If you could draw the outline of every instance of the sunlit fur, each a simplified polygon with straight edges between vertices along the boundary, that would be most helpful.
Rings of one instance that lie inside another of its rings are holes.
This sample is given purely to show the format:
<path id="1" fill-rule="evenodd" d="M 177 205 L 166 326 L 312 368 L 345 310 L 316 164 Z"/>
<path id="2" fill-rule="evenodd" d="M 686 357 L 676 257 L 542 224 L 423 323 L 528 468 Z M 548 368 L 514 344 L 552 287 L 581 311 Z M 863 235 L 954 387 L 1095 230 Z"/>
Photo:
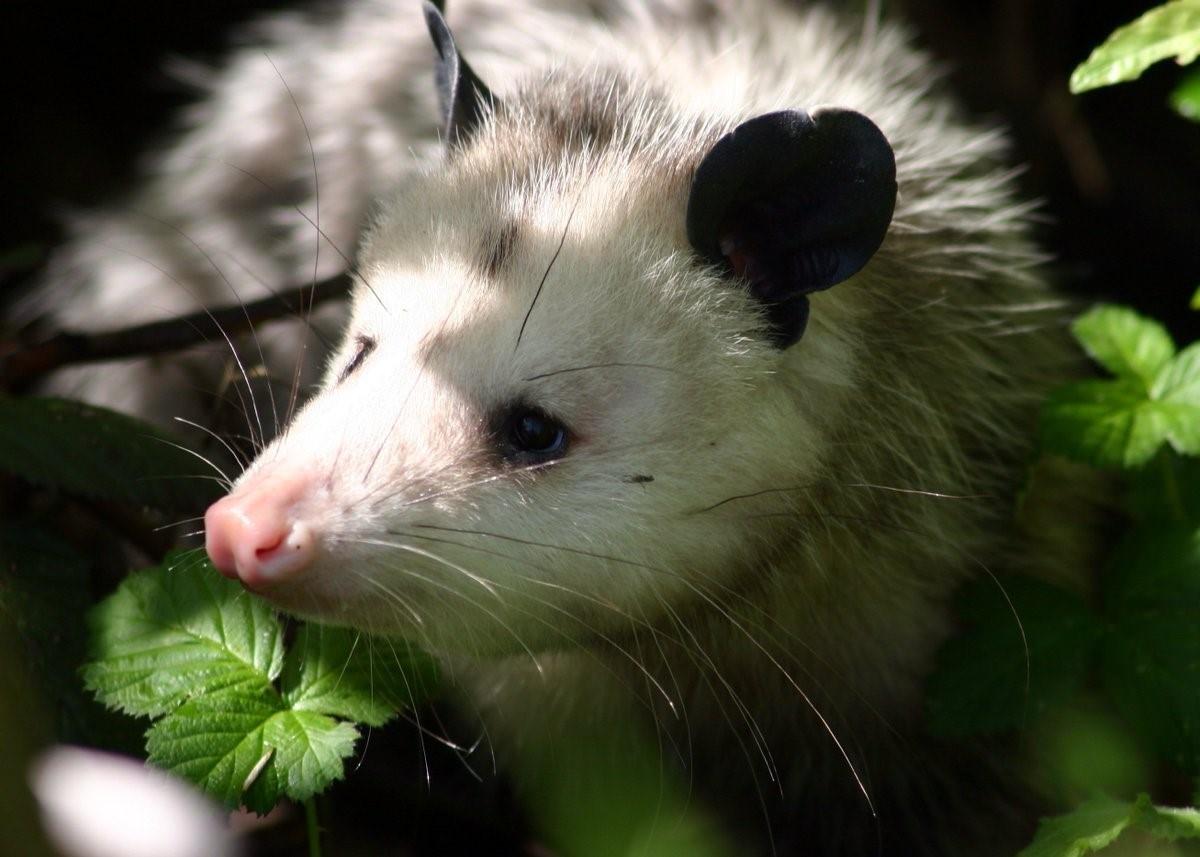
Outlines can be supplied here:
<path id="1" fill-rule="evenodd" d="M 319 476 L 300 511 L 320 535 L 320 558 L 300 579 L 268 591 L 279 604 L 306 615 L 412 636 L 445 655 L 499 744 L 537 744 L 542 736 L 611 718 L 638 715 L 665 737 L 664 752 L 734 824 L 783 849 L 820 841 L 818 853 L 999 853 L 1029 832 L 1018 772 L 985 747 L 945 747 L 920 735 L 920 692 L 935 649 L 953 627 L 948 599 L 964 579 L 1020 571 L 1083 586 L 1075 485 L 1045 473 L 1017 519 L 1039 395 L 1074 369 L 1062 333 L 1064 310 L 1045 288 L 1028 232 L 1029 206 L 1014 199 L 1001 134 L 967 124 L 936 90 L 936 75 L 897 28 L 764 2 L 567 3 L 453 2 L 448 15 L 462 51 L 503 103 L 465 146 L 446 157 L 438 140 L 428 41 L 415 1 L 356 2 L 333 19 L 275 18 L 262 29 L 269 46 L 248 48 L 208 79 L 213 94 L 192 112 L 192 129 L 162 157 L 137 206 L 180 227 L 177 232 L 128 212 L 88 217 L 54 269 L 73 294 L 57 313 L 65 323 L 153 315 L 227 297 L 217 266 L 245 299 L 344 265 L 313 225 L 347 251 L 359 243 L 357 287 L 343 345 L 329 360 L 322 389 L 242 478 L 242 483 L 301 468 Z M 895 147 L 899 186 L 895 218 L 882 248 L 858 276 L 812 298 L 812 319 L 800 343 L 780 352 L 765 341 L 757 307 L 735 283 L 702 266 L 687 245 L 683 220 L 692 171 L 714 140 L 742 120 L 775 109 L 823 105 L 853 108 L 873 119 Z M 499 407 L 523 399 L 563 420 L 574 436 L 561 461 L 522 469 L 499 459 L 490 421 Z M 89 375 L 86 395 L 147 411 L 162 397 L 155 366 Z M 340 383 L 362 335 L 378 346 Z M 502 265 L 485 264 L 508 225 L 512 252 Z M 188 296 L 172 289 L 141 257 L 190 284 Z M 191 239 L 209 248 L 217 265 L 198 257 Z"/>

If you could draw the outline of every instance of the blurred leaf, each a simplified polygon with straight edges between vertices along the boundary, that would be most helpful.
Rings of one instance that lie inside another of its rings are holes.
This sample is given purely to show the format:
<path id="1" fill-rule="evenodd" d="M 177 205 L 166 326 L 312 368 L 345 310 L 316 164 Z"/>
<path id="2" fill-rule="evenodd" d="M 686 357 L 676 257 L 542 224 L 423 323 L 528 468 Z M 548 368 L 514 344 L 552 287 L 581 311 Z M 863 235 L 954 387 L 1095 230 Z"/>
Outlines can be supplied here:
<path id="1" fill-rule="evenodd" d="M 1193 775 L 1200 773 L 1200 632 L 1200 531 L 1177 523 L 1140 526 L 1120 544 L 1105 582 L 1106 613 L 1113 618 L 1110 631 L 1101 647 L 1101 679 L 1109 696 L 1137 734 L 1172 764 Z"/>
<path id="2" fill-rule="evenodd" d="M 1190 308 L 1196 310 L 1200 310 L 1200 287 L 1197 287 L 1196 291 L 1193 295 L 1190 302 Z"/>
<path id="3" fill-rule="evenodd" d="M 1181 115 L 1193 121 L 1200 121 L 1200 70 L 1189 73 L 1170 95 L 1171 106 Z M 1192 308 L 1200 308 L 1200 291 L 1198 291 L 1192 302 Z"/>
<path id="4" fill-rule="evenodd" d="M 82 496 L 128 502 L 169 511 L 187 511 L 201 508 L 220 494 L 212 468 L 155 427 L 119 413 L 73 401 L 48 398 L 0 396 L 0 471 L 11 473 L 35 483 L 53 486 Z"/>
<path id="5" fill-rule="evenodd" d="M 1132 795 L 1151 787 L 1154 768 L 1148 753 L 1131 734 L 1127 724 L 1103 701 L 1089 696 L 1051 710 L 1039 725 L 1036 734 L 1037 756 L 1053 788 L 1053 794 L 1063 806 L 1078 802 L 1098 791 L 1114 795 Z"/>
<path id="6" fill-rule="evenodd" d="M 1086 802 L 1070 813 L 1045 819 L 1040 823 L 1033 843 L 1021 851 L 1017 857 L 1081 857 L 1110 845 L 1132 823 L 1133 805 L 1104 797 L 1097 797 Z"/>
<path id="7" fill-rule="evenodd" d="M 1153 466 L 1148 466 L 1133 474 L 1126 497 L 1126 505 L 1137 518 L 1144 521 L 1171 521 L 1200 525 L 1200 458 L 1182 456 L 1171 450 L 1162 450 Z"/>
<path id="8" fill-rule="evenodd" d="M 1182 65 L 1192 62 L 1200 51 L 1200 0 L 1173 0 L 1148 12 L 1133 22 L 1113 32 L 1105 42 L 1093 51 L 1086 61 L 1076 68 L 1070 79 L 1070 90 L 1075 93 L 1134 79 L 1152 64 L 1173 57 Z"/>
<path id="9" fill-rule="evenodd" d="M 0 529 L 0 618 L 7 617 L 18 633 L 20 656 L 25 660 L 30 678 L 46 696 L 47 710 L 56 712 L 55 736 L 60 740 L 78 740 L 89 732 L 87 722 L 96 712 L 96 706 L 84 695 L 75 675 L 83 659 L 86 643 L 84 616 L 89 606 L 89 579 L 87 562 L 73 550 L 50 534 L 33 526 L 2 525 Z"/>
<path id="10" fill-rule="evenodd" d="M 1170 841 L 1200 838 L 1200 810 L 1193 808 L 1163 807 L 1154 805 L 1146 794 L 1138 795 L 1135 805 L 1137 825 L 1159 839 Z"/>
<path id="11" fill-rule="evenodd" d="M 1088 311 L 1074 321 L 1071 328 L 1074 335 L 1090 356 L 1116 376 L 1140 379 L 1148 390 L 1162 368 L 1175 355 L 1175 346 L 1169 334 L 1162 325 L 1125 307 L 1112 305 L 1100 305 Z"/>
<path id="12" fill-rule="evenodd" d="M 949 737 L 996 732 L 1022 727 L 1030 717 L 1043 713 L 1050 705 L 1074 695 L 1085 677 L 1097 643 L 1104 628 L 1076 595 L 1030 578 L 1009 575 L 998 582 L 988 579 L 976 581 L 964 589 L 958 611 L 968 630 L 942 647 L 926 693 L 930 730 Z"/>

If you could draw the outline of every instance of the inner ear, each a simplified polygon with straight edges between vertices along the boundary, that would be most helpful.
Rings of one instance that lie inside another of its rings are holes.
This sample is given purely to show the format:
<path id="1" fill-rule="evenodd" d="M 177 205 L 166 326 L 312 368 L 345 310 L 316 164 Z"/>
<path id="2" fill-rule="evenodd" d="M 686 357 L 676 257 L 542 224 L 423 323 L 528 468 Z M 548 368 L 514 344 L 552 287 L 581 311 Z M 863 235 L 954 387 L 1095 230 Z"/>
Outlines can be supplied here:
<path id="1" fill-rule="evenodd" d="M 763 302 L 773 327 L 773 341 L 783 348 L 800 338 L 808 318 L 808 293 L 831 287 L 858 272 L 881 246 L 893 214 L 897 191 L 893 149 L 877 126 L 864 116 L 850 110 L 824 109 L 811 114 L 793 110 L 766 114 L 746 121 L 717 141 L 699 165 L 690 192 L 686 217 L 688 240 L 699 255 L 745 281 L 752 295 Z"/>
<path id="2" fill-rule="evenodd" d="M 435 4 L 426 0 L 423 5 L 425 20 L 436 51 L 435 76 L 446 142 L 450 146 L 461 143 L 482 123 L 488 105 L 494 106 L 497 99 L 458 52 L 457 45 L 440 9 L 441 3 Z"/>

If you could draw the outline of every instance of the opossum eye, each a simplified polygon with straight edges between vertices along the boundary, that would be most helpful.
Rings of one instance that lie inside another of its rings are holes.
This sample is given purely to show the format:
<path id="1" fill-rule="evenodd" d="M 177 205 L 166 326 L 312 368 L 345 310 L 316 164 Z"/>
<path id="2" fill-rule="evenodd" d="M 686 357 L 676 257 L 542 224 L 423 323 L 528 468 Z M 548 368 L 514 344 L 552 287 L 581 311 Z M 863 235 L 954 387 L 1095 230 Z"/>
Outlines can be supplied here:
<path id="1" fill-rule="evenodd" d="M 569 441 L 569 432 L 563 424 L 539 409 L 526 405 L 518 405 L 509 409 L 504 416 L 500 431 L 502 453 L 506 458 L 531 463 L 554 460 L 565 454 Z"/>
<path id="2" fill-rule="evenodd" d="M 376 341 L 374 338 L 360 335 L 356 339 L 357 348 L 351 360 L 345 367 L 340 374 L 338 378 L 339 384 L 343 381 L 359 368 L 368 355 L 376 346 Z"/>

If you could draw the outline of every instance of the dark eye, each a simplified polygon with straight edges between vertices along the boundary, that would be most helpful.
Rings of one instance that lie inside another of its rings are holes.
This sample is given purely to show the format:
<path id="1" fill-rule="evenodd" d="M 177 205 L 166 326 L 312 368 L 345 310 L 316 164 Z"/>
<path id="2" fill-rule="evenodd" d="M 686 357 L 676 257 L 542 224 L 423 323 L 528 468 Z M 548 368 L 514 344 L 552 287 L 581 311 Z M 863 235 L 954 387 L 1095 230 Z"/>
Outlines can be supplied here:
<path id="1" fill-rule="evenodd" d="M 374 350 L 377 341 L 374 338 L 366 336 L 358 336 L 356 339 L 357 348 L 351 360 L 345 367 L 340 374 L 338 380 L 339 383 L 343 381 L 359 368 L 370 352 Z"/>
<path id="2" fill-rule="evenodd" d="M 540 409 L 525 405 L 518 405 L 507 411 L 501 431 L 502 450 L 506 457 L 525 463 L 546 462 L 563 457 L 569 443 L 569 432 L 563 424 Z"/>

